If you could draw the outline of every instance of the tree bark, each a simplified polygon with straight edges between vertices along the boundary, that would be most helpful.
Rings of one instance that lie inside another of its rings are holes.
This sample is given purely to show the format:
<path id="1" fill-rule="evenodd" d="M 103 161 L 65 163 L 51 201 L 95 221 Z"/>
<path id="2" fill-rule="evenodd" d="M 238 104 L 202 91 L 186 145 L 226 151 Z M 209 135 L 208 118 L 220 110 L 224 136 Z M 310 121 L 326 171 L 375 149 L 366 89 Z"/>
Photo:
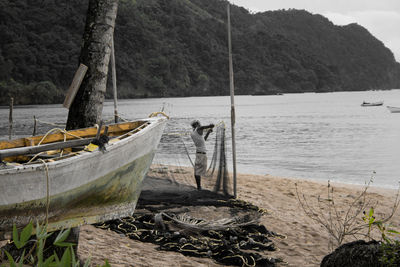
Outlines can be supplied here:
<path id="1" fill-rule="evenodd" d="M 69 110 L 66 129 L 72 129 L 88 127 L 100 122 L 105 95 L 111 48 L 111 39 L 113 36 L 118 5 L 118 0 L 89 0 L 89 5 L 87 13 L 86 22 L 80 57 L 80 62 L 87 66 L 88 70 L 84 79 Z"/>

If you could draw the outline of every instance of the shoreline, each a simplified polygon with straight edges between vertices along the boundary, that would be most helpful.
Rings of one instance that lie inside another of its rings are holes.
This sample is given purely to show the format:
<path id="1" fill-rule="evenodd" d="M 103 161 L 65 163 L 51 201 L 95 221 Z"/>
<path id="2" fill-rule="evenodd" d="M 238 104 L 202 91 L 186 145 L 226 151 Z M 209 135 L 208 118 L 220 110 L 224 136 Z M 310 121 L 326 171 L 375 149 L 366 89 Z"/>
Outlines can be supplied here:
<path id="1" fill-rule="evenodd" d="M 282 175 L 277 175 L 269 173 L 255 173 L 243 171 L 237 171 L 237 175 L 245 175 L 264 176 L 268 176 L 281 178 L 285 179 L 300 180 L 310 181 L 318 183 L 326 183 L 330 180 L 331 184 L 336 184 L 340 186 L 358 186 L 363 187 L 367 182 L 368 184 L 369 179 L 364 180 L 364 183 L 355 183 L 343 181 L 335 181 L 338 179 L 325 179 L 314 178 L 294 177 Z M 392 185 L 380 185 L 373 182 L 371 183 L 370 188 L 377 188 L 385 190 L 392 190 L 397 191 L 397 188 L 400 188 L 400 178 L 396 181 L 394 181 Z M 176 166 L 173 164 L 166 163 L 166 164 L 162 163 L 158 163 L 154 165 L 156 165 L 172 167 L 186 169 L 192 169 L 192 165 L 184 164 L 180 166 Z M 232 178 L 232 173 L 229 169 L 229 174 Z M 374 181 L 380 179 L 376 179 L 376 176 L 374 176 Z M 368 177 L 371 178 L 371 175 Z"/>
<path id="2" fill-rule="evenodd" d="M 259 175 L 262 176 L 269 177 L 279 179 L 286 179 L 296 181 L 302 181 L 307 182 L 307 181 L 327 186 L 328 181 L 328 180 L 330 181 L 331 186 L 344 187 L 351 187 L 355 189 L 360 189 L 365 187 L 368 182 L 367 180 L 365 184 L 349 183 L 344 182 L 340 181 L 333 181 L 328 179 L 324 181 L 319 179 L 311 178 L 297 178 L 293 177 L 277 176 L 269 174 L 265 174 L 267 175 Z M 372 182 L 369 187 L 368 191 L 375 191 L 382 192 L 387 191 L 395 194 L 398 190 L 397 188 L 395 189 L 378 185 L 376 185 Z M 258 174 L 250 174 L 240 173 L 240 175 L 251 175 L 258 176 Z M 400 185 L 398 185 L 398 187 L 399 189 Z M 400 183 L 400 181 L 399 180 L 398 184 Z"/>
<path id="3" fill-rule="evenodd" d="M 274 252 L 268 252 L 268 256 L 275 258 L 282 258 L 286 263 L 277 264 L 280 266 L 319 266 L 324 256 L 329 254 L 328 243 L 330 237 L 321 225 L 317 224 L 304 213 L 298 202 L 295 189 L 296 182 L 299 189 L 315 208 L 317 196 L 325 198 L 328 184 L 321 181 L 312 181 L 305 179 L 291 178 L 268 175 L 256 175 L 239 173 L 237 181 L 238 199 L 247 201 L 267 211 L 267 213 L 261 217 L 260 222 L 269 230 L 285 236 L 287 238 L 272 238 L 278 250 Z M 135 241 L 117 233 L 95 228 L 91 226 L 84 226 L 79 245 L 79 255 L 92 255 L 92 264 L 103 264 L 106 257 L 112 266 L 129 266 L 133 264 L 137 266 L 154 266 L 158 265 L 167 266 L 223 266 L 207 258 L 186 257 L 181 254 L 174 252 L 157 250 L 157 245 Z M 157 166 L 153 166 L 149 173 L 150 177 L 157 175 L 161 178 L 167 179 L 166 175 L 170 176 L 170 184 L 178 186 L 182 185 L 189 186 L 195 189 L 195 181 L 192 175 L 192 168 L 184 168 L 168 166 L 168 172 L 157 172 Z M 367 194 L 368 198 L 379 203 L 375 208 L 377 219 L 390 213 L 395 198 L 396 190 L 370 187 Z M 337 201 L 339 208 L 348 207 L 354 200 L 363 187 L 359 185 L 351 185 L 331 182 L 335 192 L 335 202 Z M 395 229 L 400 229 L 400 218 L 398 209 L 391 221 Z M 225 216 L 222 214 L 215 214 L 215 216 Z M 151 189 L 153 185 L 146 185 Z M 203 207 L 207 210 L 211 207 Z M 356 220 L 362 221 L 361 217 Z"/>
<path id="4" fill-rule="evenodd" d="M 245 172 L 241 172 L 237 174 L 245 175 L 264 176 L 268 176 L 286 179 L 298 180 L 302 180 L 314 182 L 319 183 L 326 183 L 327 185 L 328 180 L 333 184 L 337 184 L 339 186 L 356 186 L 363 187 L 368 183 L 369 179 L 364 181 L 364 183 L 358 183 L 343 181 L 339 179 L 327 179 L 312 178 L 296 177 L 277 175 L 268 173 L 264 174 Z M 397 191 L 397 190 L 400 186 L 400 177 L 399 180 L 393 182 L 393 185 L 384 185 L 376 184 L 373 182 L 371 183 L 370 188 L 377 188 L 385 190 L 392 190 Z M 374 175 L 373 181 L 378 180 Z M 396 189 L 392 188 L 396 185 Z M 229 173 L 231 175 L 232 175 L 230 171 Z M 190 166 L 186 166 L 184 167 L 188 167 Z M 370 177 L 371 179 L 371 174 Z"/>

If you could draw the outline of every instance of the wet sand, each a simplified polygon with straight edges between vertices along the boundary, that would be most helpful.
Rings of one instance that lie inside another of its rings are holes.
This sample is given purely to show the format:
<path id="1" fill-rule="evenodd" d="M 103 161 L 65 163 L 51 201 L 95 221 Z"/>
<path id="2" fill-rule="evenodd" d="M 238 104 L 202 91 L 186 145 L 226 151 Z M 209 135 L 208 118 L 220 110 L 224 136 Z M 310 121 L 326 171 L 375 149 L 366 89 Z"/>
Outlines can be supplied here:
<path id="1" fill-rule="evenodd" d="M 280 263 L 279 266 L 318 266 L 325 255 L 329 253 L 328 244 L 329 236 L 324 228 L 309 218 L 303 211 L 296 196 L 295 183 L 297 183 L 299 190 L 309 201 L 310 205 L 317 208 L 317 197 L 321 195 L 322 199 L 327 197 L 327 184 L 315 181 L 277 177 L 268 175 L 238 174 L 238 198 L 252 203 L 268 211 L 261 219 L 261 223 L 267 227 L 267 229 L 286 236 L 286 238 L 272 238 L 279 250 L 274 252 L 268 252 L 271 257 L 283 259 L 286 263 Z M 157 245 L 132 240 L 124 236 L 108 230 L 99 229 L 89 225 L 81 227 L 78 253 L 82 259 L 91 257 L 93 266 L 104 263 L 106 258 L 112 266 L 222 266 L 207 258 L 198 258 L 184 256 L 178 253 L 157 250 Z M 160 183 L 150 178 L 146 180 L 143 191 L 160 190 L 173 192 L 175 190 L 193 190 L 195 182 L 191 175 L 191 169 L 176 169 L 171 167 L 162 171 L 154 171 L 149 174 L 165 179 L 166 183 Z M 383 189 L 372 186 L 368 191 L 367 197 L 375 209 L 376 217 L 380 218 L 390 213 L 396 194 L 396 190 Z M 362 186 L 333 183 L 335 204 L 339 211 L 347 209 L 362 189 Z M 397 211 L 391 222 L 395 228 L 400 229 L 399 211 Z M 203 212 L 211 213 L 215 211 L 211 207 L 202 207 Z M 362 221 L 361 216 L 356 220 Z"/>

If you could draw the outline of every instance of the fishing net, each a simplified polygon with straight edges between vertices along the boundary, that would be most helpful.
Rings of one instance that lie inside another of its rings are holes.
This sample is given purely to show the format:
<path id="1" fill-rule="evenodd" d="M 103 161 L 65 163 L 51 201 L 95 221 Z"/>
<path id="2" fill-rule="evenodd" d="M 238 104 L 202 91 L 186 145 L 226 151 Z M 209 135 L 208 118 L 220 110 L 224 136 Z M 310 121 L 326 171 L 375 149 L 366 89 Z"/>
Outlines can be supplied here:
<path id="1" fill-rule="evenodd" d="M 234 212 L 236 216 L 227 216 L 218 220 L 207 220 L 204 213 L 201 219 L 194 217 L 187 213 L 175 212 L 182 206 L 173 199 L 157 204 L 146 201 L 140 201 L 136 212 L 132 216 L 95 225 L 103 229 L 109 229 L 132 239 L 157 244 L 161 250 L 174 251 L 189 256 L 210 258 L 221 264 L 232 266 L 276 266 L 280 259 L 271 257 L 270 252 L 275 251 L 276 247 L 271 238 L 280 236 L 257 222 L 261 215 L 256 206 L 231 199 L 225 200 L 215 196 L 214 203 L 221 208 L 229 208 L 229 213 Z M 196 196 L 191 203 L 204 206 L 202 199 Z"/>
<path id="2" fill-rule="evenodd" d="M 171 132 L 165 132 L 160 142 L 158 151 L 153 161 L 153 164 L 147 176 L 167 178 L 172 181 L 195 186 L 196 184 L 194 176 L 195 146 L 190 136 L 190 132 L 174 132 L 173 128 Z M 226 138 L 225 134 L 226 130 L 225 124 L 222 122 L 215 126 L 213 132 L 208 138 L 206 142 L 207 150 L 208 166 L 206 174 L 201 180 L 201 184 L 202 188 L 229 196 L 233 195 L 232 182 L 228 170 L 227 159 Z"/>

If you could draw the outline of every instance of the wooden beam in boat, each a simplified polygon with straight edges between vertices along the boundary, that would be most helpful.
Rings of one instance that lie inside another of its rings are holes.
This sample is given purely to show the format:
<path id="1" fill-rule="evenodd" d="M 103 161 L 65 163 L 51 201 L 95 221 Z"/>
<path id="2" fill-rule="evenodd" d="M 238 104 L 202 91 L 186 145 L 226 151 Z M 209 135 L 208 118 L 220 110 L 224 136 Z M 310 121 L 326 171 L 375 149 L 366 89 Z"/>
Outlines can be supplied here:
<path id="1" fill-rule="evenodd" d="M 67 140 L 73 140 L 78 138 L 74 136 L 78 136 L 82 138 L 95 138 L 97 131 L 97 127 L 92 127 L 90 128 L 80 129 L 76 130 L 68 131 L 68 135 L 61 132 L 50 134 L 43 140 L 43 136 L 37 136 L 17 139 L 9 141 L 0 141 L 0 150 L 27 146 L 36 145 L 40 142 L 43 144 L 64 141 L 64 137 Z M 117 136 L 127 132 L 136 128 L 140 126 L 146 122 L 144 121 L 135 121 L 133 122 L 129 122 L 109 125 L 108 132 L 108 136 Z"/>
<path id="2" fill-rule="evenodd" d="M 77 146 L 87 145 L 94 139 L 90 138 L 85 138 L 87 139 L 80 139 L 63 142 L 54 143 L 41 145 L 37 146 L 21 147 L 9 149 L 0 150 L 0 159 L 5 159 L 3 158 L 17 156 L 28 154 L 35 154 L 46 151 L 67 148 Z"/>

